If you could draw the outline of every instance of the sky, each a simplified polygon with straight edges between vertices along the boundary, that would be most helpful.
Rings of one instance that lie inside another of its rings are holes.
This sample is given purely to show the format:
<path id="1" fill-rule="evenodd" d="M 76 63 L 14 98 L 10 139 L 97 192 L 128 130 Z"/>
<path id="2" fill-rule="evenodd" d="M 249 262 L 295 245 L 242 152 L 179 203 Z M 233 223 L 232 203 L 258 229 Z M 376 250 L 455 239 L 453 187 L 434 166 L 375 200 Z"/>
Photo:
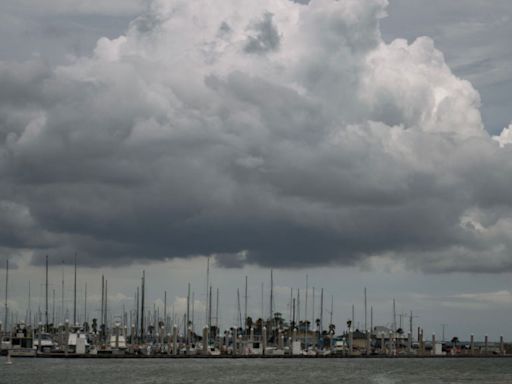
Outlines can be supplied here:
<path id="1" fill-rule="evenodd" d="M 304 291 L 308 274 L 308 318 L 312 317 L 312 286 L 316 286 L 316 312 L 320 311 L 318 290 L 325 288 L 324 316 L 329 316 L 333 296 L 333 319 L 341 330 L 355 304 L 358 324 L 363 327 L 362 291 L 366 286 L 377 324 L 391 324 L 393 297 L 401 314 L 415 312 L 414 323 L 440 335 L 442 323 L 453 337 L 512 335 L 506 319 L 512 315 L 511 273 L 512 102 L 507 96 L 512 77 L 510 44 L 512 5 L 509 1 L 330 0 L 226 1 L 212 8 L 207 0 L 58 1 L 6 0 L 0 21 L 0 257 L 11 264 L 9 307 L 20 315 L 26 311 L 29 280 L 34 288 L 33 303 L 42 303 L 43 257 L 49 255 L 52 290 L 60 297 L 62 271 L 65 277 L 65 306 L 70 308 L 73 256 L 78 254 L 80 288 L 88 283 L 90 312 L 98 310 L 100 274 L 109 278 L 113 317 L 123 304 L 129 309 L 143 268 L 150 280 L 148 299 L 160 307 L 166 290 L 177 313 L 183 313 L 187 282 L 192 282 L 200 324 L 204 319 L 206 257 L 212 257 L 212 284 L 221 291 L 222 326 L 235 322 L 236 288 L 244 289 L 244 276 L 249 275 L 249 314 L 261 316 L 261 282 L 264 290 L 263 312 L 268 313 L 269 269 L 275 269 L 277 309 L 288 314 L 290 289 Z"/>

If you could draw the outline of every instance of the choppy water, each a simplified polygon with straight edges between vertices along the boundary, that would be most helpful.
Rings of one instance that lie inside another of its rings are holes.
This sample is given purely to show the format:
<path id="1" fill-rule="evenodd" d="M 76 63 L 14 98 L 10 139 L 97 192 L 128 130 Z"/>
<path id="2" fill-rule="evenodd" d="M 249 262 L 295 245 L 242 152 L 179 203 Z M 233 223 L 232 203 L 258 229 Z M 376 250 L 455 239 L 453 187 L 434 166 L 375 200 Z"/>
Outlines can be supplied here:
<path id="1" fill-rule="evenodd" d="M 508 384 L 512 383 L 512 359 L 292 359 L 274 359 L 270 360 L 254 359 L 151 359 L 143 360 L 121 359 L 116 360 L 46 359 L 16 359 L 12 365 L 6 365 L 4 357 L 0 361 L 0 384 L 52 384 L 135 383 L 189 383 L 200 384 L 223 383 L 306 383 L 310 384 L 331 383 L 385 384 L 406 383 L 481 383 Z"/>

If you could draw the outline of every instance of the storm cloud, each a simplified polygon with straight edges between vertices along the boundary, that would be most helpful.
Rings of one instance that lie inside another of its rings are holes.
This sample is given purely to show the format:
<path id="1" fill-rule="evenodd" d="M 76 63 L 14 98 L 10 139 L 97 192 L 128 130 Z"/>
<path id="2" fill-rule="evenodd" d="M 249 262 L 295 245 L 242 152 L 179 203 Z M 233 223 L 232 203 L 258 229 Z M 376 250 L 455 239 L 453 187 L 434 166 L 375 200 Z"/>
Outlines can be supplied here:
<path id="1" fill-rule="evenodd" d="M 219 265 L 238 267 L 245 263 L 281 267 L 360 264 L 371 257 L 388 257 L 425 272 L 499 272 L 512 270 L 512 147 L 508 129 L 493 138 L 481 122 L 479 94 L 469 82 L 455 76 L 429 37 L 385 43 L 380 33 L 380 20 L 386 16 L 386 0 L 314 0 L 306 4 L 284 0 L 243 1 L 228 0 L 210 7 L 210 1 L 154 0 L 144 14 L 132 21 L 125 34 L 114 39 L 101 38 L 92 54 L 55 68 L 38 61 L 0 63 L 0 252 L 11 255 L 22 251 L 68 258 L 78 251 L 82 261 L 94 266 L 216 254 Z"/>

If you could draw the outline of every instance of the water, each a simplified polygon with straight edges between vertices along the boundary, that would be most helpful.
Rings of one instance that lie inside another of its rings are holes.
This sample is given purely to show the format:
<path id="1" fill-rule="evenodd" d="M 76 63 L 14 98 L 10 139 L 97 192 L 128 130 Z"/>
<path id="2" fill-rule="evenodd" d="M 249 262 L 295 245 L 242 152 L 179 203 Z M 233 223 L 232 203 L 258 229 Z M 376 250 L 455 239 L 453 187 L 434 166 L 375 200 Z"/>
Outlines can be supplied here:
<path id="1" fill-rule="evenodd" d="M 3 357 L 0 361 L 0 384 L 79 384 L 83 383 L 128 384 L 192 383 L 197 384 L 228 383 L 266 383 L 270 384 L 305 383 L 309 384 L 332 383 L 384 384 L 407 383 L 481 383 L 508 384 L 512 383 L 512 359 L 506 359 L 270 359 L 149 359 L 141 360 L 125 359 L 107 360 L 85 359 L 14 359 L 13 365 L 6 365 Z"/>

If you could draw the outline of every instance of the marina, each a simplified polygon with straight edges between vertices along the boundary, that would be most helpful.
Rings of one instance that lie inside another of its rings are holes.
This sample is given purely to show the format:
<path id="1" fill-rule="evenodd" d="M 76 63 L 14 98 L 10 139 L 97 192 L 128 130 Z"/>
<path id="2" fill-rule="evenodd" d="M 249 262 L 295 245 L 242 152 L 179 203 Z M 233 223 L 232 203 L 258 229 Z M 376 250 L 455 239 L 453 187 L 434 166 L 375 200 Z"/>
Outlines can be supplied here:
<path id="1" fill-rule="evenodd" d="M 413 313 L 396 315 L 396 299 L 392 300 L 393 319 L 386 325 L 374 324 L 373 305 L 368 312 L 367 289 L 363 289 L 364 321 L 362 328 L 354 324 L 354 305 L 351 318 L 344 324 L 333 324 L 334 298 L 330 299 L 330 310 L 324 303 L 324 289 L 320 289 L 318 312 L 314 310 L 315 293 L 309 298 L 308 275 L 305 280 L 306 289 L 302 291 L 304 303 L 303 318 L 300 317 L 301 291 L 290 289 L 288 318 L 276 309 L 276 297 L 274 291 L 274 271 L 270 270 L 269 313 L 255 320 L 248 314 L 252 312 L 248 305 L 248 276 L 244 280 L 243 294 L 236 290 L 235 312 L 238 324 L 223 329 L 219 322 L 219 289 L 214 300 L 214 289 L 210 276 L 210 258 L 206 259 L 205 324 L 196 323 L 197 316 L 194 305 L 194 293 L 189 282 L 187 289 L 186 312 L 181 315 L 167 309 L 167 290 L 164 294 L 163 312 L 154 302 L 152 310 L 147 308 L 147 278 L 145 270 L 141 272 L 140 285 L 135 288 L 134 308 L 127 310 L 123 304 L 121 313 L 117 313 L 108 296 L 108 279 L 101 275 L 101 308 L 98 317 L 94 316 L 89 323 L 87 313 L 87 297 L 83 302 L 82 322 L 77 304 L 77 284 L 78 270 L 76 256 L 73 270 L 72 322 L 66 319 L 61 323 L 55 322 L 55 291 L 52 296 L 52 306 L 49 305 L 49 264 L 45 257 L 45 309 L 32 317 L 29 298 L 26 321 L 11 321 L 15 318 L 8 308 L 9 269 L 6 263 L 4 319 L 1 330 L 1 353 L 9 358 L 162 358 L 397 358 L 483 358 L 512 356 L 512 347 L 502 336 L 497 340 L 490 340 L 488 336 L 478 339 L 471 335 L 464 339 L 454 336 L 448 337 L 443 333 L 440 338 L 434 334 L 427 336 L 419 323 L 413 330 L 413 321 L 416 317 Z M 308 297 L 312 303 L 312 316 L 304 316 L 308 311 Z M 408 318 L 408 329 L 404 329 Z"/>

